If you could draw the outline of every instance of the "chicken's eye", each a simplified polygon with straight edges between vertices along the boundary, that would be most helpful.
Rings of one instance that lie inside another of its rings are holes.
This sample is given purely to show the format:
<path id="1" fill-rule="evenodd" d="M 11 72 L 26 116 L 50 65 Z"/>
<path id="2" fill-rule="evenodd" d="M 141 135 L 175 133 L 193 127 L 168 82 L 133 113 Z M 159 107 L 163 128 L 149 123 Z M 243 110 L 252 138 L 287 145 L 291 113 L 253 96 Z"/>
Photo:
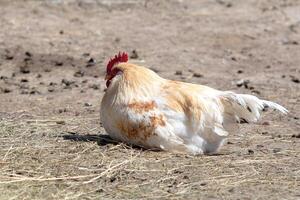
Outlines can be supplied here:
<path id="1" fill-rule="evenodd" d="M 114 68 L 111 73 L 112 78 L 119 74 L 123 73 L 122 72 L 119 68 Z"/>
<path id="2" fill-rule="evenodd" d="M 118 67 L 114 67 L 116 68 L 113 68 L 112 72 L 116 74 L 116 73 L 120 71 L 120 69 Z"/>

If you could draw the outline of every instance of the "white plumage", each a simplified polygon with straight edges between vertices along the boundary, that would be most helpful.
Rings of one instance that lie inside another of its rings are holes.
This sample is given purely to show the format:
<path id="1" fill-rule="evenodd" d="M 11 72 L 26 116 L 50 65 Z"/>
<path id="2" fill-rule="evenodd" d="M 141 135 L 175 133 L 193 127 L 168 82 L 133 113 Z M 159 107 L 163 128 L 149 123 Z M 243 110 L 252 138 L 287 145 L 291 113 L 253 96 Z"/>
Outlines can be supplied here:
<path id="1" fill-rule="evenodd" d="M 266 106 L 284 113 L 288 112 L 285 108 L 273 102 L 259 99 L 253 95 L 237 94 L 232 92 L 216 90 L 205 86 L 168 80 L 162 78 L 152 71 L 146 68 L 123 62 L 114 64 L 111 70 L 107 72 L 108 87 L 101 104 L 101 120 L 104 127 L 108 134 L 113 138 L 124 142 L 141 146 L 145 148 L 156 148 L 173 152 L 183 152 L 193 154 L 212 153 L 216 152 L 223 143 L 229 133 L 238 129 L 237 122 L 244 120 L 248 122 L 257 122 L 260 117 L 261 112 Z"/>

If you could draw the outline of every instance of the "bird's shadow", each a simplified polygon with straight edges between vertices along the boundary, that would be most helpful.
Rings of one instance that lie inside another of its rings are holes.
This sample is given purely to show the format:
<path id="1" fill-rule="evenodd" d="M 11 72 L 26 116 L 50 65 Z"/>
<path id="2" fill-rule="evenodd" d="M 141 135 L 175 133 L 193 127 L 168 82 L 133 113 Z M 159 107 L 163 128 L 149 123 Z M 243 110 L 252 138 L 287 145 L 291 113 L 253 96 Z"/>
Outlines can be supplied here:
<path id="1" fill-rule="evenodd" d="M 66 132 L 68 133 L 64 133 L 59 137 L 61 137 L 65 140 L 75 141 L 80 142 L 98 142 L 96 143 L 100 146 L 105 146 L 111 144 L 115 145 L 119 144 L 123 144 L 128 147 L 138 150 L 143 150 L 141 151 L 148 150 L 143 147 L 131 144 L 126 144 L 122 142 L 115 140 L 108 135 L 98 134 L 87 134 L 85 135 L 79 134 L 75 132 Z M 154 148 L 153 150 L 155 150 Z"/>
<path id="2" fill-rule="evenodd" d="M 98 142 L 96 143 L 100 146 L 105 146 L 111 144 L 117 145 L 118 144 L 123 144 L 134 149 L 144 151 L 151 151 L 158 152 L 162 150 L 157 149 L 147 149 L 143 147 L 130 144 L 126 144 L 122 142 L 118 141 L 115 140 L 108 135 L 98 134 L 87 134 L 85 135 L 79 134 L 75 132 L 65 132 L 67 133 L 63 133 L 60 137 L 61 137 L 65 140 L 67 140 L 79 142 Z M 209 153 L 203 154 L 207 156 L 224 156 L 232 154 L 233 153 Z M 199 156 L 203 156 L 203 155 L 199 155 Z"/>
<path id="3" fill-rule="evenodd" d="M 109 144 L 118 144 L 119 142 L 113 139 L 108 135 L 98 134 L 89 134 L 83 135 L 73 132 L 66 132 L 68 133 L 64 133 L 59 137 L 61 137 L 65 140 L 75 141 L 86 142 L 98 142 L 96 143 L 100 146 L 105 146 Z"/>

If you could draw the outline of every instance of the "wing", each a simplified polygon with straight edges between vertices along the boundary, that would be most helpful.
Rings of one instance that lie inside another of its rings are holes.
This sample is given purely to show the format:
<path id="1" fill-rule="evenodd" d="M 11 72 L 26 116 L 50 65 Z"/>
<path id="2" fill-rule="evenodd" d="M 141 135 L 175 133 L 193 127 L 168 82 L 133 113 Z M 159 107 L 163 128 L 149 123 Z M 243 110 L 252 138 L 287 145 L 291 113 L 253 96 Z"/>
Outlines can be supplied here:
<path id="1" fill-rule="evenodd" d="M 178 126 L 176 122 L 185 127 L 185 132 L 183 128 L 179 129 L 174 129 L 176 135 L 184 140 L 184 143 L 187 145 L 191 152 L 201 153 L 210 152 L 216 152 L 223 142 L 227 135 L 231 132 L 238 130 L 238 123 L 242 118 L 249 122 L 256 122 L 260 117 L 260 113 L 265 107 L 269 107 L 284 113 L 288 112 L 285 108 L 273 102 L 258 99 L 257 97 L 250 95 L 237 94 L 232 92 L 226 91 L 225 92 L 217 90 L 204 86 L 179 82 L 171 81 L 164 86 L 162 92 L 166 100 L 165 105 L 165 115 L 170 122 L 177 113 L 183 115 L 183 124 L 178 120 L 171 125 L 175 127 Z M 168 115 L 168 111 L 173 114 Z"/>
<path id="2" fill-rule="evenodd" d="M 192 84 L 173 81 L 169 81 L 169 84 L 164 85 L 162 92 L 165 99 L 165 107 L 163 110 L 171 125 L 175 127 L 182 126 L 180 129 L 175 128 L 174 131 L 175 135 L 183 139 L 190 152 L 195 153 L 199 153 L 212 152 L 216 151 L 228 134 L 228 131 L 223 127 L 224 118 L 223 113 L 224 109 L 218 97 L 217 96 L 220 91 L 204 86 Z M 173 118 L 177 115 L 181 115 L 181 120 L 175 119 Z"/>

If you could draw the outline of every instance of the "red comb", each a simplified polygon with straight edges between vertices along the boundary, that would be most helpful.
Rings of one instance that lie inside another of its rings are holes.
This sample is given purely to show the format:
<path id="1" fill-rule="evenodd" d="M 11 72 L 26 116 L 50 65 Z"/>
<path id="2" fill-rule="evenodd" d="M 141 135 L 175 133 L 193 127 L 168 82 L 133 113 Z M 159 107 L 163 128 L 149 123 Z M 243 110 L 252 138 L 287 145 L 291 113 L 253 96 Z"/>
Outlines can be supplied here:
<path id="1" fill-rule="evenodd" d="M 107 73 L 109 73 L 114 65 L 121 62 L 127 62 L 128 60 L 128 54 L 124 52 L 122 54 L 120 51 L 118 55 L 115 55 L 115 57 L 110 59 L 110 60 L 107 65 Z"/>

